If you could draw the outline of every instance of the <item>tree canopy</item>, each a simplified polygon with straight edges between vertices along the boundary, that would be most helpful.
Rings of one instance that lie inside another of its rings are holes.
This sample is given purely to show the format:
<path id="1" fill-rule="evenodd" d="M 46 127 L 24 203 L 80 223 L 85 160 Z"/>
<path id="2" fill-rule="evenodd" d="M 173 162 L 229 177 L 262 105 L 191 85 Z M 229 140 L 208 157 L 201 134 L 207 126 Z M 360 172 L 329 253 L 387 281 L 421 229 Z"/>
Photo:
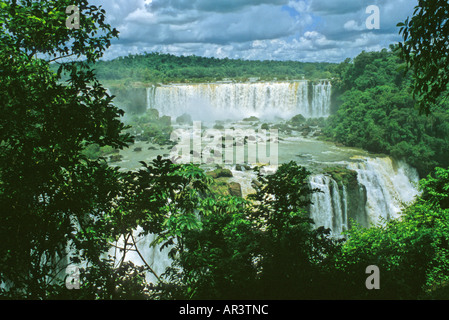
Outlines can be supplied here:
<path id="1" fill-rule="evenodd" d="M 154 83 L 181 82 L 209 82 L 229 79 L 246 81 L 251 78 L 258 78 L 262 80 L 270 80 L 303 79 L 316 79 L 329 78 L 331 75 L 329 71 L 333 64 L 329 63 L 313 63 L 294 61 L 265 61 L 237 59 L 191 56 L 178 56 L 154 52 L 144 54 L 130 55 L 109 61 L 100 61 L 95 64 L 96 73 L 99 79 L 112 85 L 134 82 Z"/>
<path id="2" fill-rule="evenodd" d="M 399 23 L 400 33 L 403 38 L 403 42 L 399 43 L 402 55 L 408 66 L 413 71 L 414 79 L 413 92 L 419 103 L 420 110 L 428 115 L 433 109 L 435 104 L 439 104 L 444 97 L 445 100 L 448 94 L 449 72 L 449 3 L 445 0 L 437 0 L 431 1 L 419 0 L 418 4 L 415 8 L 414 15 Z"/>
<path id="3" fill-rule="evenodd" d="M 98 161 L 90 161 L 80 153 L 87 145 L 95 143 L 101 146 L 109 145 L 115 148 L 122 148 L 131 141 L 130 136 L 121 132 L 125 127 L 119 118 L 124 113 L 112 104 L 112 98 L 95 78 L 87 63 L 96 61 L 110 44 L 110 38 L 117 35 L 117 31 L 105 23 L 104 11 L 82 0 L 76 1 L 0 1 L 0 114 L 0 206 L 2 210 L 0 217 L 0 282 L 4 284 L 12 296 L 39 298 L 47 297 L 52 290 L 55 278 L 65 273 L 65 267 L 70 262 L 66 249 L 72 246 L 79 252 L 76 259 L 98 262 L 105 245 L 104 228 L 107 223 L 106 217 L 117 189 L 117 171 Z M 75 3 L 80 8 L 82 29 L 69 29 L 65 27 L 66 7 Z M 86 63 L 74 63 L 66 62 L 60 65 L 56 73 L 49 69 L 50 62 L 70 57 L 85 59 Z M 70 76 L 66 83 L 60 83 L 59 76 L 64 69 Z"/>
<path id="4" fill-rule="evenodd" d="M 433 114 L 428 116 L 419 113 L 415 107 L 416 103 L 409 91 L 413 81 L 411 72 L 404 74 L 403 68 L 404 62 L 397 54 L 397 47 L 392 46 L 389 50 L 384 50 L 380 52 L 363 52 L 351 61 L 342 62 L 339 68 L 341 75 L 335 82 L 334 89 L 338 94 L 337 105 L 338 111 L 329 117 L 324 132 L 333 140 L 349 146 L 359 147 L 375 153 L 383 153 L 391 155 L 398 159 L 405 159 L 407 163 L 417 168 L 421 176 L 425 176 L 432 171 L 435 166 L 448 167 L 449 129 L 448 125 L 449 117 L 449 105 L 446 101 L 434 109 Z"/>

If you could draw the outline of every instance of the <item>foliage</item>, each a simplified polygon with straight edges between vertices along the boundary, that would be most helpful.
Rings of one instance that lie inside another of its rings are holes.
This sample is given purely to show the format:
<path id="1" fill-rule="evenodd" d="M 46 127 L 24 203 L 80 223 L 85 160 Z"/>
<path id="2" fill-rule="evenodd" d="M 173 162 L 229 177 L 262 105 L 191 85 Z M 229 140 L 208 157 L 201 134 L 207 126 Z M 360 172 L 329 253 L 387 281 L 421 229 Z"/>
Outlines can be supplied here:
<path id="1" fill-rule="evenodd" d="M 82 260 L 97 266 L 103 262 L 100 253 L 107 247 L 108 227 L 112 200 L 117 194 L 117 171 L 98 161 L 91 161 L 81 154 L 86 145 L 95 144 L 101 147 L 108 145 L 114 148 L 123 148 L 132 139 L 121 131 L 125 128 L 118 118 L 124 113 L 111 104 L 112 99 L 98 82 L 86 63 L 74 64 L 69 62 L 61 64 L 56 73 L 50 71 L 49 63 L 65 57 L 85 58 L 87 62 L 95 62 L 110 43 L 110 38 L 117 35 L 117 31 L 104 23 L 104 11 L 83 1 L 64 1 L 0 1 L 0 12 L 0 106 L 2 117 L 0 121 L 0 206 L 2 210 L 0 217 L 0 281 L 8 290 L 3 296 L 17 298 L 47 298 L 61 284 L 66 265 Z M 65 28 L 66 7 L 74 4 L 80 8 L 82 28 L 78 30 Z M 60 83 L 59 76 L 64 69 L 70 75 L 66 84 Z M 66 248 L 72 248 L 74 255 L 70 261 Z M 45 61 L 37 56 L 48 57 Z"/>
<path id="2" fill-rule="evenodd" d="M 180 56 L 158 53 L 147 53 L 139 55 L 129 55 L 125 57 L 120 57 L 110 61 L 100 61 L 95 64 L 96 74 L 103 82 L 109 82 L 113 85 L 126 82 L 166 83 L 171 82 L 210 82 L 231 79 L 239 81 L 245 81 L 255 78 L 262 80 L 273 80 L 302 79 L 303 75 L 306 79 L 318 79 L 327 78 L 331 75 L 329 71 L 333 65 L 329 63 L 312 63 L 293 61 L 264 61 L 233 59 L 226 58 L 222 59 L 193 56 Z"/>
<path id="3" fill-rule="evenodd" d="M 181 124 L 185 124 L 192 125 L 193 123 L 191 116 L 188 114 L 184 113 L 176 118 L 176 123 Z"/>
<path id="4" fill-rule="evenodd" d="M 290 125 L 295 126 L 299 126 L 306 122 L 306 118 L 300 114 L 298 114 L 291 118 L 289 122 L 286 122 Z"/>
<path id="5" fill-rule="evenodd" d="M 358 181 L 357 172 L 353 170 L 347 168 L 341 167 L 328 167 L 323 169 L 324 174 L 330 174 L 335 181 L 345 186 L 358 185 Z"/>
<path id="6" fill-rule="evenodd" d="M 91 160 L 95 160 L 101 157 L 106 157 L 106 156 L 116 152 L 119 149 L 115 149 L 110 146 L 105 146 L 101 147 L 97 144 L 89 144 L 82 152 L 87 158 Z"/>
<path id="7" fill-rule="evenodd" d="M 338 249 L 338 241 L 329 238 L 329 230 L 313 229 L 305 210 L 309 203 L 308 196 L 311 192 L 306 181 L 309 173 L 303 168 L 293 163 L 281 165 L 275 174 L 264 177 L 259 171 L 257 192 L 246 200 L 238 197 L 205 198 L 200 208 L 201 228 L 190 229 L 184 235 L 185 250 L 181 252 L 173 267 L 168 270 L 168 275 L 174 285 L 173 290 L 168 293 L 171 298 L 208 299 L 288 299 L 326 297 L 329 292 L 323 292 L 320 287 L 325 284 L 331 285 L 336 279 L 331 279 L 330 275 L 333 257 Z"/>
<path id="8" fill-rule="evenodd" d="M 430 175 L 421 181 L 422 196 L 417 199 L 415 203 L 404 210 L 400 219 L 390 221 L 385 226 L 374 226 L 370 228 L 353 227 L 348 233 L 348 240 L 343 244 L 340 259 L 340 266 L 351 280 L 347 285 L 353 292 L 353 298 L 400 299 L 407 299 L 448 298 L 447 286 L 449 278 L 448 268 L 449 264 L 449 212 L 447 206 L 447 197 L 435 191 L 440 188 L 447 189 L 448 185 L 447 178 L 449 169 L 436 168 L 434 177 Z M 380 268 L 381 289 L 371 293 L 363 287 L 365 275 L 360 273 L 363 266 L 376 265 Z"/>
<path id="9" fill-rule="evenodd" d="M 148 141 L 162 145 L 171 143 L 170 138 L 173 131 L 171 123 L 171 118 L 168 116 L 159 116 L 159 112 L 155 109 L 148 109 L 142 114 L 135 114 L 128 120 L 126 122 L 131 128 L 127 131 L 131 134 L 135 134 L 136 140 L 144 141 Z"/>
<path id="10" fill-rule="evenodd" d="M 310 203 L 310 195 L 314 192 L 321 192 L 316 189 L 310 189 L 308 181 L 309 171 L 293 162 L 281 165 L 274 174 L 264 176 L 258 168 L 258 184 L 256 184 L 256 193 L 248 198 L 255 201 L 251 210 L 250 215 L 258 229 L 262 231 L 260 242 L 261 257 L 259 266 L 262 270 L 256 292 L 260 292 L 260 298 L 277 299 L 295 299 L 330 298 L 335 287 L 330 275 L 333 269 L 333 259 L 339 247 L 339 241 L 329 237 L 330 230 L 322 228 L 313 229 L 313 221 L 307 217 L 307 209 Z M 320 288 L 324 285 L 330 286 L 331 290 L 324 292 Z"/>
<path id="11" fill-rule="evenodd" d="M 353 63 L 343 62 L 342 67 L 342 77 L 338 83 L 338 88 L 342 93 L 339 99 L 340 103 L 337 113 L 329 118 L 324 132 L 334 140 L 349 146 L 360 147 L 372 152 L 390 154 L 396 158 L 403 159 L 418 170 L 421 176 L 425 176 L 436 166 L 449 166 L 449 159 L 446 154 L 449 147 L 449 128 L 447 124 L 449 120 L 449 108 L 439 107 L 430 118 L 420 114 L 414 107 L 415 103 L 409 92 L 411 81 L 410 76 L 404 76 L 401 70 L 403 63 L 395 53 L 396 48 L 392 47 L 390 52 L 386 50 L 379 52 L 362 53 L 354 59 Z"/>
<path id="12" fill-rule="evenodd" d="M 256 228 L 264 213 L 276 218 L 267 224 L 267 232 L 277 235 L 276 246 L 262 249 L 266 257 L 258 262 L 263 266 L 273 265 L 272 253 L 278 252 L 289 237 L 283 232 L 293 232 L 308 245 L 309 223 L 296 209 L 305 203 L 294 194 L 294 189 L 305 197 L 306 190 L 291 188 L 291 211 L 283 219 L 281 215 L 282 206 L 266 203 L 271 209 L 258 208 L 260 214 L 252 216 L 241 210 L 245 201 L 240 196 L 222 200 L 207 190 L 211 179 L 195 165 L 176 165 L 159 157 L 136 172 L 124 172 L 108 166 L 105 161 L 94 159 L 101 148 L 121 149 L 132 142 L 129 135 L 121 133 L 127 128 L 118 119 L 124 113 L 112 104 L 113 97 L 101 86 L 90 68 L 117 33 L 104 23 L 103 11 L 81 0 L 74 3 L 80 8 L 83 28 L 72 30 L 65 28 L 65 9 L 70 3 L 63 1 L 21 1 L 10 3 L 1 2 L 1 67 L 2 73 L 0 94 L 2 103 L 1 140 L 0 202 L 3 209 L 0 219 L 1 261 L 0 278 L 3 297 L 40 299 L 51 298 L 102 299 L 144 298 L 152 295 L 143 277 L 146 271 L 154 274 L 162 287 L 165 283 L 164 277 L 156 273 L 142 255 L 143 265 L 138 267 L 126 262 L 126 255 L 131 249 L 139 253 L 134 237 L 156 234 L 155 244 L 170 248 L 170 256 L 182 264 L 184 270 L 194 270 L 182 278 L 189 289 L 188 295 L 198 297 L 212 289 L 217 297 L 225 296 L 227 288 L 243 288 L 249 283 L 243 279 L 256 279 L 253 245 L 259 249 L 271 239 Z M 82 265 L 81 290 L 69 292 L 64 286 L 64 272 L 69 264 Z M 171 120 L 150 110 L 134 120 L 144 128 L 149 123 L 169 127 Z M 59 63 L 57 70 L 50 68 L 50 63 L 70 56 L 87 59 L 82 62 Z M 210 253 L 195 245 L 197 236 L 209 243 Z M 122 254 L 113 256 L 108 251 L 124 238 L 124 246 L 118 250 Z M 281 169 L 282 174 L 306 173 L 293 166 L 292 171 Z M 217 282 L 200 282 L 208 271 Z M 197 262 L 191 253 L 198 249 L 205 254 Z M 224 239 L 234 250 L 220 250 Z M 204 268 L 203 261 L 208 261 L 217 269 Z M 224 233 L 210 239 L 208 235 L 211 231 Z M 37 54 L 51 56 L 48 60 L 37 58 Z M 282 192 L 283 188 L 278 185 L 271 192 Z M 303 183 L 304 179 L 299 177 L 292 182 Z M 60 79 L 64 75 L 67 81 L 63 84 Z M 141 234 L 135 234 L 137 228 L 141 228 Z M 275 220 L 281 225 L 271 226 Z M 225 285 L 215 287 L 214 283 Z"/>
<path id="13" fill-rule="evenodd" d="M 405 19 L 407 20 L 398 24 L 403 40 L 399 45 L 402 56 L 406 62 L 408 67 L 414 71 L 413 95 L 418 99 L 419 106 L 421 111 L 427 114 L 431 112 L 435 105 L 440 103 L 444 96 L 447 98 L 447 94 L 449 80 L 448 61 L 449 48 L 448 44 L 449 30 L 449 26 L 447 22 L 449 18 L 449 3 L 445 0 L 428 1 L 420 0 L 415 8 L 413 17 Z"/>
<path id="14" fill-rule="evenodd" d="M 422 195 L 422 200 L 428 203 L 434 207 L 439 207 L 443 209 L 449 209 L 449 170 L 442 168 L 437 167 L 434 171 L 434 175 L 428 175 L 427 178 L 421 181 Z"/>
<path id="15" fill-rule="evenodd" d="M 203 224 L 196 218 L 202 195 L 206 192 L 211 181 L 202 170 L 193 165 L 177 165 L 159 157 L 147 164 L 143 162 L 141 170 L 134 172 L 120 172 L 116 169 L 116 181 L 104 181 L 114 187 L 113 204 L 108 208 L 108 212 L 98 221 L 89 220 L 73 237 L 74 245 L 71 249 L 71 254 L 75 257 L 82 256 L 78 245 L 86 237 L 93 237 L 95 241 L 102 244 L 95 247 L 81 247 L 89 259 L 90 264 L 86 265 L 80 269 L 80 290 L 69 291 L 63 287 L 56 286 L 50 290 L 47 298 L 56 299 L 160 299 L 166 285 L 163 275 L 156 273 L 152 266 L 151 258 L 144 255 L 136 244 L 139 238 L 153 234 L 157 236 L 151 246 L 160 245 L 161 250 L 170 247 L 170 257 L 174 258 L 184 247 L 184 235 L 187 231 L 200 228 Z M 140 264 L 136 265 L 126 259 L 130 251 L 137 253 L 140 258 Z M 145 276 L 149 273 L 153 274 L 158 281 L 154 284 L 148 284 Z M 86 260 L 75 259 L 75 263 L 82 263 Z M 73 201 L 68 206 L 74 206 L 78 203 Z M 92 194 L 99 194 L 95 189 Z M 111 247 L 117 249 L 110 252 Z M 118 244 L 122 238 L 123 244 Z"/>
<path id="16" fill-rule="evenodd" d="M 111 167 L 97 156 L 128 146 L 132 140 L 120 118 L 125 113 L 112 104 L 113 97 L 102 87 L 91 67 L 98 67 L 97 75 L 107 79 L 120 74 L 121 78 L 148 81 L 202 81 L 227 77 L 295 78 L 302 74 L 310 78 L 330 73 L 340 75 L 333 84 L 341 95 L 339 112 L 329 119 L 328 134 L 340 142 L 402 157 L 422 172 L 430 172 L 433 166 L 447 163 L 449 109 L 443 104 L 434 108 L 432 117 L 424 118 L 412 109 L 414 103 L 407 90 L 413 78 L 399 70 L 404 64 L 394 52 L 364 52 L 353 60 L 337 65 L 265 61 L 249 61 L 150 54 L 122 58 L 109 62 L 97 62 L 118 32 L 105 23 L 104 11 L 83 0 L 37 1 L 0 1 L 0 156 L 0 293 L 2 298 L 43 299 L 142 299 L 150 298 L 221 299 L 385 298 L 390 299 L 449 298 L 449 169 L 438 167 L 420 183 L 422 193 L 415 202 L 404 210 L 401 218 L 371 228 L 352 227 L 343 240 L 331 239 L 329 230 L 314 227 L 307 211 L 312 193 L 308 181 L 309 171 L 293 162 L 281 165 L 275 174 L 265 175 L 257 168 L 256 192 L 247 198 L 217 195 L 211 187 L 212 177 L 195 165 L 178 165 L 159 157 L 132 173 Z M 426 41 L 428 34 L 447 35 L 447 24 L 429 22 L 429 16 L 447 17 L 447 4 L 438 0 L 431 4 L 420 1 L 416 17 L 402 26 L 406 42 L 401 48 L 410 54 L 405 62 L 414 64 L 417 79 L 431 86 L 415 86 L 424 102 L 436 102 L 436 94 L 445 91 L 446 70 L 438 70 L 439 80 L 434 78 L 437 62 L 446 62 L 438 53 L 445 52 L 438 41 L 434 52 L 412 42 Z M 171 119 L 151 109 L 131 120 L 136 130 L 143 130 L 143 139 L 164 143 L 171 128 Z M 163 274 L 157 274 L 148 259 L 137 249 L 136 238 L 155 234 L 153 245 L 169 249 L 173 265 Z M 81 265 L 81 290 L 69 291 L 64 286 L 65 269 L 70 264 Z M 379 266 L 381 273 L 381 291 L 367 291 L 365 268 L 373 264 Z M 65 27 L 66 7 L 74 4 L 80 8 L 82 28 L 74 31 Z M 353 180 L 354 172 L 333 168 L 331 173 L 340 180 Z M 131 249 L 141 257 L 142 265 L 138 266 L 125 260 Z M 431 75 L 421 75 L 424 53 L 431 58 L 427 70 Z M 130 101 L 131 94 L 123 103 L 137 110 L 142 101 Z M 152 273 L 157 279 L 156 285 L 147 285 L 145 273 Z M 69 56 L 83 61 L 58 63 Z M 299 116 L 292 121 L 303 124 L 304 119 Z M 213 173 L 230 175 L 224 170 Z"/>
<path id="17" fill-rule="evenodd" d="M 193 229 L 184 234 L 185 250 L 181 252 L 178 258 L 167 273 L 173 285 L 171 290 L 167 293 L 171 298 L 192 299 L 237 299 L 252 296 L 251 283 L 256 276 L 256 271 L 252 261 L 257 251 L 255 250 L 254 233 L 250 222 L 245 216 L 242 211 L 247 202 L 241 198 L 228 196 L 220 199 L 208 198 L 204 199 L 201 208 L 201 229 Z"/>

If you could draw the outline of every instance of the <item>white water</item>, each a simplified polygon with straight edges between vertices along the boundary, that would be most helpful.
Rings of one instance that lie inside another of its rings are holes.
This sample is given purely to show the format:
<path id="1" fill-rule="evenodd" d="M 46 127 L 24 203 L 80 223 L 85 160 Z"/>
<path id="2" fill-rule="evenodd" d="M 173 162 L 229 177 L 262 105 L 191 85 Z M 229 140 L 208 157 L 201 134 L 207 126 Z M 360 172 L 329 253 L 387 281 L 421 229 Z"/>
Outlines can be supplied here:
<path id="1" fill-rule="evenodd" d="M 342 197 L 340 196 L 338 183 L 330 177 L 326 175 L 319 174 L 311 177 L 310 180 L 310 187 L 313 189 L 318 189 L 322 192 L 315 192 L 312 194 L 311 217 L 316 227 L 323 226 L 331 229 L 333 234 L 339 235 L 343 231 L 348 229 L 347 220 L 345 207 L 347 195 L 343 192 L 344 196 L 343 197 L 344 201 L 342 201 Z"/>
<path id="2" fill-rule="evenodd" d="M 383 157 L 373 158 L 367 157 L 348 163 L 347 168 L 357 171 L 357 178 L 359 185 L 363 186 L 366 191 L 366 201 L 363 208 L 357 208 L 358 214 L 367 214 L 367 221 L 365 227 L 382 224 L 389 220 L 398 218 L 404 205 L 411 203 L 418 194 L 417 184 L 419 178 L 416 171 L 404 162 L 393 160 L 389 157 Z M 310 186 L 323 191 L 312 194 L 312 204 L 310 208 L 311 217 L 317 226 L 323 226 L 327 228 L 331 228 L 334 235 L 339 235 L 343 231 L 348 229 L 348 206 L 349 196 L 345 186 L 340 186 L 331 176 L 321 174 L 310 177 Z"/>
<path id="3" fill-rule="evenodd" d="M 389 157 L 382 157 L 356 156 L 344 161 L 348 169 L 356 170 L 358 183 L 366 193 L 366 201 L 360 201 L 361 207 L 355 208 L 358 212 L 354 213 L 348 208 L 350 200 L 357 203 L 361 199 L 351 199 L 351 194 L 348 194 L 347 187 L 338 183 L 328 174 L 315 174 L 310 177 L 310 187 L 322 190 L 312 194 L 312 204 L 310 208 L 310 216 L 313 220 L 316 228 L 322 226 L 330 228 L 333 236 L 338 237 L 350 227 L 349 217 L 362 214 L 368 217 L 365 227 L 381 223 L 387 220 L 398 218 L 403 203 L 411 202 L 418 193 L 416 186 L 419 178 L 416 171 L 404 162 L 396 161 Z M 134 233 L 136 242 L 127 249 L 138 249 L 142 257 L 135 251 L 127 251 L 125 261 L 131 261 L 136 265 L 149 265 L 159 278 L 171 264 L 168 254 L 169 248 L 160 251 L 160 245 L 152 246 L 155 235 L 151 234 L 143 237 L 138 237 L 139 229 Z M 229 167 L 234 175 L 230 180 L 241 184 L 244 197 L 253 192 L 251 181 L 256 178 L 256 174 L 250 170 L 237 171 L 233 165 Z M 115 260 L 118 264 L 122 259 L 124 253 L 113 249 L 108 254 L 115 256 Z M 158 283 L 157 278 L 150 272 L 146 272 L 147 282 Z M 122 238 L 115 244 L 119 247 L 124 247 L 124 242 Z M 317 146 L 327 146 L 322 142 L 316 141 Z M 352 149 L 340 148 L 346 152 Z M 323 149 L 320 154 L 328 154 Z M 365 220 L 362 216 L 359 220 Z M 287 148 L 292 148 L 289 144 Z"/>
<path id="4" fill-rule="evenodd" d="M 221 119 L 234 119 L 252 116 L 271 119 L 277 117 L 286 119 L 300 113 L 307 118 L 312 117 L 328 117 L 330 112 L 331 90 L 331 83 L 325 80 L 315 83 L 304 80 L 302 81 L 246 83 L 217 83 L 186 85 L 172 85 L 152 87 L 147 89 L 147 102 L 148 108 L 156 108 L 161 114 L 175 117 L 187 112 L 196 120 L 207 121 Z"/>
<path id="5" fill-rule="evenodd" d="M 359 182 L 365 186 L 367 191 L 367 201 L 366 206 L 370 225 L 375 225 L 387 220 L 398 218 L 404 204 L 410 203 L 418 193 L 417 185 L 419 178 L 417 171 L 402 161 L 395 162 L 389 157 L 381 158 L 368 158 L 361 162 L 354 162 L 349 164 L 349 168 L 357 171 Z"/>
<path id="6" fill-rule="evenodd" d="M 152 242 L 156 239 L 156 235 L 152 234 L 149 234 L 145 236 L 139 236 L 142 230 L 139 226 L 133 233 L 134 241 L 128 237 L 125 257 L 123 257 L 124 252 L 119 248 L 124 248 L 125 244 L 125 240 L 122 236 L 115 244 L 116 248 L 110 248 L 109 255 L 113 257 L 117 267 L 122 261 L 131 261 L 134 265 L 141 266 L 149 266 L 154 273 L 150 272 L 146 272 L 146 279 L 148 282 L 157 283 L 158 278 L 164 273 L 166 268 L 171 265 L 171 259 L 167 256 L 171 248 L 166 246 L 162 251 L 161 249 L 161 245 L 152 245 Z"/>
<path id="7" fill-rule="evenodd" d="M 317 165 L 343 165 L 357 172 L 360 199 L 355 199 L 355 195 L 349 192 L 346 186 L 340 184 L 327 174 L 313 174 L 309 182 L 312 188 L 319 188 L 322 192 L 311 195 L 313 204 L 310 208 L 310 213 L 316 227 L 322 226 L 332 229 L 333 236 L 338 236 L 350 227 L 350 218 L 358 218 L 367 227 L 399 216 L 403 203 L 411 202 L 418 193 L 415 183 L 419 180 L 415 170 L 403 162 L 397 162 L 388 157 L 373 158 L 356 149 L 342 148 L 315 140 L 310 140 L 299 137 L 294 138 L 283 136 L 283 142 L 279 142 L 279 155 L 281 164 L 292 160 L 311 168 Z M 255 116 L 260 118 L 281 117 L 286 118 L 298 114 L 308 117 L 324 117 L 330 114 L 331 84 L 324 81 L 313 85 L 307 81 L 293 82 L 176 85 L 152 87 L 147 90 L 148 108 L 157 108 L 161 114 L 175 117 L 185 113 L 191 114 L 194 120 L 228 119 Z M 161 275 L 170 262 L 166 253 L 150 246 L 153 236 L 139 240 L 139 250 L 157 274 Z M 234 177 L 230 179 L 241 184 L 244 197 L 254 191 L 250 182 L 257 177 L 250 171 L 236 171 L 235 164 L 227 166 L 232 170 Z M 132 253 L 128 253 L 126 259 L 142 266 L 142 259 Z M 132 151 L 124 151 L 124 161 L 121 165 L 130 164 L 125 162 L 137 157 Z M 156 279 L 150 274 L 151 281 Z M 238 122 L 231 125 L 238 127 Z"/>

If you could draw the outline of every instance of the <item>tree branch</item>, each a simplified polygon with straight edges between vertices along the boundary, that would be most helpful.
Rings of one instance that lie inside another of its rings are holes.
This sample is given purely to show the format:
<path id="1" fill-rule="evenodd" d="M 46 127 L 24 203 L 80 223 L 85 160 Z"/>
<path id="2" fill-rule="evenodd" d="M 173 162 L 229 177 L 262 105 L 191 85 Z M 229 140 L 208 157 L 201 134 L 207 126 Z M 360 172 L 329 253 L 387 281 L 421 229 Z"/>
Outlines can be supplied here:
<path id="1" fill-rule="evenodd" d="M 138 254 L 139 256 L 142 260 L 150 272 L 156 277 L 159 282 L 163 283 L 163 282 L 160 278 L 156 273 L 146 261 L 143 257 L 139 250 L 138 251 L 137 245 L 134 238 L 131 233 L 131 236 L 134 244 L 135 250 Z"/>

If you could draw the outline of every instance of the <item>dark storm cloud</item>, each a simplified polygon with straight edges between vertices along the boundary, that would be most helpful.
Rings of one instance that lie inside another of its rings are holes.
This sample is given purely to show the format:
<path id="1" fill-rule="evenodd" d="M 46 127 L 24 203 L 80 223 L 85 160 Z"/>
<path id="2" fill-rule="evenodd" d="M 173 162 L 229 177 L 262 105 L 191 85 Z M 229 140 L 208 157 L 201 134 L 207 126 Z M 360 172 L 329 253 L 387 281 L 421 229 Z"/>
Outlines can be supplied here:
<path id="1" fill-rule="evenodd" d="M 418 0 L 261 0 L 93 0 L 106 9 L 109 22 L 120 31 L 120 37 L 106 54 L 106 58 L 133 53 L 156 51 L 179 54 L 251 59 L 266 59 L 324 61 L 338 62 L 348 57 L 353 57 L 362 51 L 378 50 L 400 40 L 396 24 L 412 14 Z M 365 22 L 369 15 L 365 9 L 370 5 L 377 5 L 380 10 L 381 29 L 376 30 L 367 30 Z"/>

